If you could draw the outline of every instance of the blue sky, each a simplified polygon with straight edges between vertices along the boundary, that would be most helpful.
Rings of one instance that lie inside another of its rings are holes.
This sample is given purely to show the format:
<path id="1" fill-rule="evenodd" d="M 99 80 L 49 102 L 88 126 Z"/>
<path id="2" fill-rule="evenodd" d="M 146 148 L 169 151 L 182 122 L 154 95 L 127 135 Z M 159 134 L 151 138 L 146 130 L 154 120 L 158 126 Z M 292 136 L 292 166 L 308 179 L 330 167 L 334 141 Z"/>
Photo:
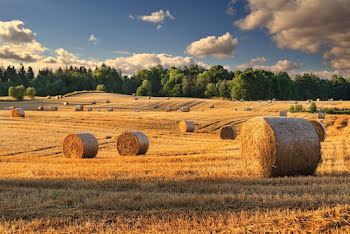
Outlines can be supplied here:
<path id="1" fill-rule="evenodd" d="M 320 43 L 318 48 L 306 49 L 312 46 L 313 40 L 304 27 L 311 20 L 303 15 L 303 9 L 310 5 L 302 5 L 286 6 L 288 0 L 277 0 L 285 3 L 280 6 L 267 6 L 268 0 L 194 0 L 190 1 L 150 0 L 130 0 L 126 1 L 116 0 L 0 0 L 0 24 L 5 22 L 22 21 L 22 25 L 10 24 L 3 27 L 13 27 L 17 30 L 28 29 L 35 35 L 33 40 L 41 45 L 42 49 L 37 50 L 23 44 L 13 43 L 8 39 L 1 41 L 1 25 L 0 29 L 0 46 L 7 46 L 14 49 L 12 54 L 16 53 L 15 49 L 23 48 L 28 49 L 28 53 L 38 53 L 38 57 L 29 61 L 22 59 L 16 60 L 17 56 L 4 55 L 1 60 L 1 47 L 0 48 L 0 63 L 5 66 L 9 63 L 17 64 L 21 62 L 36 67 L 62 65 L 69 62 L 76 64 L 90 64 L 104 62 L 110 59 L 110 65 L 120 65 L 126 67 L 126 73 L 131 73 L 138 68 L 143 68 L 141 63 L 134 67 L 130 67 L 134 61 L 133 54 L 167 54 L 174 57 L 178 56 L 182 58 L 191 57 L 192 60 L 180 61 L 176 64 L 197 62 L 208 66 L 218 64 L 228 67 L 232 70 L 249 66 L 258 66 L 276 71 L 280 69 L 288 71 L 292 75 L 305 71 L 312 71 L 326 76 L 332 73 L 349 74 L 350 68 L 345 64 L 350 61 L 348 52 L 344 53 L 338 52 L 347 49 L 336 44 L 350 43 L 350 37 L 342 37 L 342 41 L 335 39 L 329 39 L 326 35 L 330 33 L 340 33 L 347 34 L 341 24 L 338 29 L 332 28 L 327 32 L 315 36 L 315 44 Z M 322 24 L 322 20 L 328 20 L 322 15 L 324 0 L 306 0 L 315 8 L 319 7 L 322 9 L 310 9 L 321 11 L 318 22 L 311 26 L 322 31 L 326 30 Z M 161 10 L 165 15 L 164 20 L 153 22 L 141 19 L 142 16 L 148 16 Z M 211 42 L 227 33 L 231 34 L 222 43 L 218 43 L 215 47 L 210 47 Z M 350 5 L 344 0 L 337 0 L 334 4 L 344 7 Z M 249 63 L 252 58 L 265 58 L 257 63 Z M 51 57 L 52 63 L 42 63 L 46 57 Z M 263 12 L 265 18 L 257 17 L 256 11 Z M 304 22 L 294 22 L 295 17 L 304 18 Z M 340 21 L 349 19 L 345 11 Z M 114 61 L 117 57 L 124 57 L 130 59 Z M 226 54 L 219 56 L 215 49 L 220 50 Z M 215 36 L 210 40 L 199 41 L 209 36 Z M 194 42 L 191 52 L 185 50 Z M 60 48 L 64 49 L 65 53 L 55 51 Z M 233 15 L 228 14 L 227 9 L 233 10 Z M 325 59 L 326 52 L 330 52 L 330 57 Z M 89 42 L 91 35 L 97 39 Z M 287 23 L 280 27 L 280 22 L 293 22 Z M 289 15 L 285 18 L 277 18 L 282 15 Z M 167 10 L 172 17 L 166 17 Z M 238 25 L 237 20 L 245 21 Z M 274 39 L 275 35 L 283 38 Z M 258 3 L 266 1 L 266 5 Z M 292 35 L 285 39 L 284 35 Z M 298 38 L 292 38 L 296 33 Z M 68 59 L 58 56 L 68 56 Z M 332 48 L 338 51 L 333 53 Z M 290 39 L 287 44 L 282 44 Z M 237 38 L 237 43 L 232 41 Z"/>

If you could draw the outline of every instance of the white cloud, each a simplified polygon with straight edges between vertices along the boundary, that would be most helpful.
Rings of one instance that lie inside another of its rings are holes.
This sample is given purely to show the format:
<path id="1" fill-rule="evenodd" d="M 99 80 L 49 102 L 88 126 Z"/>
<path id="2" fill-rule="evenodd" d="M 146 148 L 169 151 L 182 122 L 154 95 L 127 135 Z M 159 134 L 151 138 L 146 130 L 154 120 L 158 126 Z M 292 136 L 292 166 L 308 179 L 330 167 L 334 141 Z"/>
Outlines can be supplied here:
<path id="1" fill-rule="evenodd" d="M 191 43 L 187 48 L 185 52 L 186 53 L 197 57 L 202 58 L 209 56 L 210 56 L 221 59 L 222 58 L 233 58 L 234 56 L 234 52 L 238 44 L 238 39 L 236 38 L 232 38 L 232 35 L 228 32 L 220 37 L 210 36 L 207 37 Z"/>
<path id="2" fill-rule="evenodd" d="M 131 13 L 130 15 L 129 13 L 128 18 L 134 20 L 135 18 Z"/>
<path id="3" fill-rule="evenodd" d="M 113 53 L 118 54 L 127 55 L 131 54 L 129 51 L 117 50 L 116 51 L 112 51 Z"/>
<path id="4" fill-rule="evenodd" d="M 236 66 L 236 69 L 240 70 L 244 70 L 250 67 L 253 67 L 254 64 L 259 63 L 264 63 L 268 61 L 265 57 L 255 57 L 257 58 L 253 58 L 247 63 Z"/>
<path id="5" fill-rule="evenodd" d="M 0 21 L 0 41 L 5 42 L 3 43 L 17 44 L 26 43 L 30 43 L 34 41 L 35 33 L 33 33 L 30 29 L 24 28 L 23 27 L 24 23 L 22 21 L 18 20 L 12 20 L 14 21 L 10 21 L 6 22 Z"/>
<path id="6" fill-rule="evenodd" d="M 155 23 L 163 23 L 166 18 L 168 18 L 172 20 L 176 19 L 175 18 L 170 12 L 168 9 L 165 13 L 165 11 L 161 9 L 161 10 L 153 12 L 149 15 L 138 16 L 138 20 L 139 19 L 143 21 Z"/>
<path id="7" fill-rule="evenodd" d="M 234 8 L 234 4 L 235 4 L 237 0 L 230 0 L 228 4 L 227 3 L 226 12 L 225 10 L 226 14 L 227 14 L 231 16 L 234 16 L 236 12 Z"/>
<path id="8" fill-rule="evenodd" d="M 267 28 L 273 39 L 279 48 L 285 48 L 302 51 L 306 53 L 315 53 L 322 50 L 324 54 L 323 58 L 329 61 L 330 66 L 334 69 L 344 71 L 350 74 L 350 39 L 350 0 L 336 0 L 332 1 L 324 0 L 277 0 L 273 1 L 269 0 L 248 0 L 248 7 L 251 11 L 246 17 L 234 22 L 237 26 L 244 30 L 252 30 L 258 28 Z"/>
<path id="9" fill-rule="evenodd" d="M 158 26 L 157 24 L 157 30 L 159 30 L 163 27 L 160 23 Z"/>
<path id="10" fill-rule="evenodd" d="M 299 64 L 294 62 L 292 62 L 288 60 L 281 60 L 276 63 L 277 64 L 270 66 L 256 65 L 252 68 L 257 69 L 270 70 L 274 72 L 285 71 L 292 71 L 290 70 L 301 68 L 303 64 Z"/>
<path id="11" fill-rule="evenodd" d="M 97 41 L 97 39 L 94 34 L 91 34 L 89 38 L 89 41 Z"/>

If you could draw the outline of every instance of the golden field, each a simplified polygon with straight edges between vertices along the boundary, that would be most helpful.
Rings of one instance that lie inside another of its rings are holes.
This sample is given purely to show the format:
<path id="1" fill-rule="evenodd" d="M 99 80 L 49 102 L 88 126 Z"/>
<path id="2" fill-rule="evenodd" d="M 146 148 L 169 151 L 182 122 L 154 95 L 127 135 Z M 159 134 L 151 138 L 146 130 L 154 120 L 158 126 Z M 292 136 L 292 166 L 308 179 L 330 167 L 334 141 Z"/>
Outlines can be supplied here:
<path id="1" fill-rule="evenodd" d="M 3 97 L 0 102 L 0 233 L 35 232 L 63 232 L 67 233 L 88 232 L 168 232 L 176 233 L 201 232 L 298 232 L 302 231 L 319 232 L 350 232 L 350 128 L 348 115 L 327 115 L 323 122 L 327 128 L 327 139 L 322 144 L 322 159 L 315 176 L 263 179 L 252 179 L 245 176 L 240 159 L 240 127 L 247 120 L 256 116 L 278 116 L 280 110 L 287 110 L 293 101 L 261 102 L 244 102 L 183 98 L 153 98 L 140 97 L 136 101 L 132 96 L 100 93 L 84 93 L 58 99 L 41 98 L 16 102 Z M 69 159 L 62 156 L 61 143 L 68 133 L 90 132 L 99 140 L 99 152 L 95 159 Z M 150 146 L 146 156 L 118 156 L 115 138 L 125 130 L 143 131 L 148 137 Z M 227 124 L 233 124 L 238 130 L 237 140 L 221 140 L 218 135 L 219 128 Z M 178 122 L 184 119 L 195 121 L 196 129 L 195 133 L 181 133 L 177 127 Z M 350 100 L 349 101 L 317 102 L 318 108 L 350 108 Z M 4 109 L 10 106 L 23 107 L 26 111 L 26 118 L 12 118 L 10 111 Z M 185 105 L 192 109 L 186 113 L 177 111 L 165 112 L 166 107 L 178 108 Z M 74 112 L 75 104 L 83 104 L 84 108 L 93 107 L 93 112 Z M 301 113 L 293 114 L 287 115 L 316 120 L 317 114 Z M 48 111 L 50 105 L 58 105 L 58 112 Z M 44 106 L 46 111 L 36 111 L 38 106 Z M 108 107 L 115 108 L 114 112 L 107 112 Z M 298 102 L 308 108 L 309 103 Z M 158 104 L 160 109 L 153 109 L 154 104 Z M 243 110 L 248 107 L 253 109 L 249 112 Z M 91 104 L 92 99 L 96 101 L 96 105 Z M 68 100 L 69 106 L 62 105 Z M 104 103 L 107 98 L 112 103 Z M 208 108 L 213 103 L 216 108 Z"/>

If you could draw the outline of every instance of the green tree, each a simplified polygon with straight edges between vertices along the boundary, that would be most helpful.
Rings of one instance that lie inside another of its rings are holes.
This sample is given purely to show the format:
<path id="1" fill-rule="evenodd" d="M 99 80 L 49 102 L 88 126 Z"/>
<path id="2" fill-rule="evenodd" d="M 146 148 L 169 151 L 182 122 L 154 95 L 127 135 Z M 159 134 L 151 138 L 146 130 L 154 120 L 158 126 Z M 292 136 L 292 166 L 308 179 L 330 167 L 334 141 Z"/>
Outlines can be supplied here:
<path id="1" fill-rule="evenodd" d="M 97 84 L 96 90 L 99 91 L 105 92 L 105 85 L 103 84 L 99 84 L 98 86 Z"/>
<path id="2" fill-rule="evenodd" d="M 151 96 L 152 94 L 152 85 L 150 81 L 149 80 L 145 80 L 141 83 L 143 84 L 137 89 L 136 94 L 138 96 Z"/>
<path id="3" fill-rule="evenodd" d="M 23 99 L 25 95 L 25 90 L 26 92 L 24 85 L 19 85 L 21 86 L 13 87 L 14 86 L 9 87 L 9 88 L 8 92 L 11 97 L 16 99 L 17 100 L 23 100 Z"/>
<path id="4" fill-rule="evenodd" d="M 26 96 L 30 97 L 31 99 L 35 99 L 34 98 L 36 94 L 36 89 L 32 87 L 28 87 L 26 90 Z"/>
<path id="5" fill-rule="evenodd" d="M 317 112 L 317 107 L 315 103 L 316 102 L 311 102 L 310 107 L 310 112 L 313 113 Z"/>
<path id="6" fill-rule="evenodd" d="M 295 113 L 295 107 L 296 106 L 292 105 L 290 106 L 288 111 L 291 113 Z"/>
<path id="7" fill-rule="evenodd" d="M 216 86 L 214 83 L 210 83 L 206 86 L 205 95 L 207 97 L 212 97 L 217 96 L 217 92 L 218 94 Z"/>

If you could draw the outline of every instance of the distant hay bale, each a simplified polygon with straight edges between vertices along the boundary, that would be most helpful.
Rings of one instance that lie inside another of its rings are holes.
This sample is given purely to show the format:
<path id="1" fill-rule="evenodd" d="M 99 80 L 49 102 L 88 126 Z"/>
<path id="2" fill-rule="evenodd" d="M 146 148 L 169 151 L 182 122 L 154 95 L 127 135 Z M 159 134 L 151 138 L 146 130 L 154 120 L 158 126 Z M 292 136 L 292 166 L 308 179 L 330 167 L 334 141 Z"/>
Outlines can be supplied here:
<path id="1" fill-rule="evenodd" d="M 269 100 L 266 102 L 271 103 L 272 103 L 272 100 Z"/>
<path id="2" fill-rule="evenodd" d="M 44 109 L 44 107 L 43 106 L 39 106 L 38 109 L 38 111 L 43 111 Z"/>
<path id="3" fill-rule="evenodd" d="M 195 126 L 193 122 L 188 120 L 182 120 L 179 124 L 178 126 L 181 132 L 194 132 L 195 128 Z"/>
<path id="4" fill-rule="evenodd" d="M 96 105 L 96 101 L 94 100 L 90 103 L 94 105 L 95 103 Z"/>
<path id="5" fill-rule="evenodd" d="M 238 111 L 238 109 L 237 108 L 233 108 L 232 111 Z"/>
<path id="6" fill-rule="evenodd" d="M 339 101 L 343 101 L 343 99 L 339 99 Z"/>
<path id="7" fill-rule="evenodd" d="M 167 97 L 167 100 L 170 100 L 170 97 Z"/>
<path id="8" fill-rule="evenodd" d="M 58 110 L 57 106 L 51 106 L 50 109 L 52 111 L 57 111 Z"/>
<path id="9" fill-rule="evenodd" d="M 16 108 L 14 106 L 10 106 L 9 108 L 8 106 L 8 110 L 12 110 Z"/>
<path id="10" fill-rule="evenodd" d="M 247 175 L 251 177 L 260 177 L 264 178 L 271 177 L 303 175 L 313 175 L 321 159 L 320 145 L 318 136 L 312 124 L 307 120 L 299 118 L 263 117 L 257 117 L 247 121 L 242 128 L 241 137 L 241 158 Z"/>
<path id="11" fill-rule="evenodd" d="M 167 112 L 171 112 L 172 110 L 172 108 L 170 107 L 166 107 L 165 110 Z"/>
<path id="12" fill-rule="evenodd" d="M 134 100 L 138 100 L 138 97 L 135 97 Z"/>
<path id="13" fill-rule="evenodd" d="M 96 139 L 92 134 L 88 133 L 81 133 L 77 134 L 71 134 L 66 136 L 63 142 L 63 153 L 65 157 L 70 158 L 94 158 L 96 155 L 98 151 L 98 143 Z"/>
<path id="14" fill-rule="evenodd" d="M 250 108 L 244 108 L 244 111 L 252 111 L 252 109 Z"/>
<path id="15" fill-rule="evenodd" d="M 318 115 L 318 119 L 325 119 L 325 113 L 321 112 L 319 112 Z"/>
<path id="16" fill-rule="evenodd" d="M 187 106 L 184 106 L 180 108 L 180 111 L 183 112 L 189 112 L 190 110 L 191 109 Z"/>
<path id="17" fill-rule="evenodd" d="M 130 132 L 125 132 L 118 136 L 117 141 L 117 149 L 118 153 L 122 156 L 133 155 L 141 155 L 146 154 L 147 151 L 149 147 L 149 142 L 147 137 L 144 133 L 135 131 L 128 131 Z"/>
<path id="18" fill-rule="evenodd" d="M 158 109 L 158 104 L 154 104 L 154 109 Z"/>
<path id="19" fill-rule="evenodd" d="M 69 102 L 65 102 L 62 104 L 66 105 L 69 105 Z"/>
<path id="20" fill-rule="evenodd" d="M 203 112 L 203 109 L 200 109 L 197 111 L 202 112 Z"/>
<path id="21" fill-rule="evenodd" d="M 333 100 L 335 99 L 332 98 L 328 99 L 328 101 L 335 101 Z"/>
<path id="22" fill-rule="evenodd" d="M 12 117 L 25 117 L 25 113 L 23 109 L 24 108 L 15 108 L 11 110 L 11 113 Z"/>
<path id="23" fill-rule="evenodd" d="M 294 101 L 294 104 L 298 104 L 298 101 Z"/>
<path id="24" fill-rule="evenodd" d="M 47 96 L 47 99 L 51 99 L 51 96 Z"/>
<path id="25" fill-rule="evenodd" d="M 244 99 L 240 99 L 240 102 L 244 102 Z"/>
<path id="26" fill-rule="evenodd" d="M 276 98 L 273 98 L 272 101 L 276 101 Z"/>
<path id="27" fill-rule="evenodd" d="M 62 95 L 58 95 L 59 99 L 62 99 Z"/>
<path id="28" fill-rule="evenodd" d="M 213 108 L 214 108 L 214 104 L 212 104 L 208 107 Z"/>
<path id="29" fill-rule="evenodd" d="M 109 101 L 107 98 L 106 103 L 110 103 L 110 99 Z"/>
<path id="30" fill-rule="evenodd" d="M 326 136 L 326 129 L 324 125 L 320 122 L 316 120 L 309 120 L 309 121 L 314 127 L 318 135 L 319 141 L 322 142 L 325 140 Z"/>
<path id="31" fill-rule="evenodd" d="M 88 111 L 92 111 L 92 108 L 90 107 L 87 108 Z"/>
<path id="32" fill-rule="evenodd" d="M 132 93 L 132 96 L 136 96 L 136 93 Z"/>
<path id="33" fill-rule="evenodd" d="M 76 111 L 83 111 L 84 110 L 83 105 L 76 105 L 75 110 Z"/>
<path id="34" fill-rule="evenodd" d="M 140 112 L 139 109 L 135 109 L 134 112 Z"/>
<path id="35" fill-rule="evenodd" d="M 260 103 L 263 101 L 259 100 L 257 101 Z"/>
<path id="36" fill-rule="evenodd" d="M 311 100 L 309 99 L 305 102 L 310 103 L 311 103 Z"/>
<path id="37" fill-rule="evenodd" d="M 148 99 L 151 99 L 151 96 L 148 96 Z"/>
<path id="38" fill-rule="evenodd" d="M 60 96 L 57 95 L 55 98 L 58 99 L 60 99 Z"/>
<path id="39" fill-rule="evenodd" d="M 110 112 L 113 112 L 113 108 L 109 107 L 111 108 L 108 108 L 109 113 Z"/>
<path id="40" fill-rule="evenodd" d="M 320 98 L 317 98 L 316 101 L 319 102 L 320 100 Z"/>
<path id="41" fill-rule="evenodd" d="M 283 117 L 287 116 L 287 111 L 281 111 L 279 112 L 280 116 L 284 116 Z"/>
<path id="42" fill-rule="evenodd" d="M 231 100 L 235 102 L 237 100 L 235 98 L 231 98 L 233 99 Z"/>
<path id="43" fill-rule="evenodd" d="M 230 125 L 225 125 L 227 126 L 223 126 L 220 130 L 220 138 L 223 139 L 227 139 L 234 140 L 237 136 L 237 132 L 234 126 Z"/>

